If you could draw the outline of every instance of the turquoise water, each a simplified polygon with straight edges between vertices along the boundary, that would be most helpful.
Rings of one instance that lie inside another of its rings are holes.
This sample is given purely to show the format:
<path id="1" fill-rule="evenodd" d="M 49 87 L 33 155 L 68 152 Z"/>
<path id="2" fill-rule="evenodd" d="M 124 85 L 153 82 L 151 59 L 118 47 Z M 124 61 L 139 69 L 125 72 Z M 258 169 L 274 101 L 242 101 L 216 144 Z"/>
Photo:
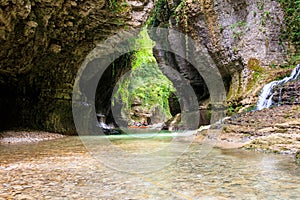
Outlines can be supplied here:
<path id="1" fill-rule="evenodd" d="M 90 146 L 98 150 L 87 149 L 79 137 L 70 137 L 28 145 L 0 145 L 1 162 L 0 167 L 0 199 L 140 199 L 300 199 L 300 167 L 295 164 L 293 157 L 284 155 L 275 155 L 239 150 L 225 150 L 213 148 L 206 152 L 202 145 L 183 142 L 189 146 L 184 152 L 180 151 L 175 160 L 169 159 L 171 154 L 157 154 L 153 157 L 146 156 L 159 151 L 157 149 L 164 151 L 173 139 L 173 134 L 160 135 L 152 139 L 147 135 L 117 136 L 109 136 L 105 138 L 111 142 L 102 146 L 99 142 L 101 137 L 87 136 L 83 140 L 95 142 Z M 125 166 L 140 170 L 139 166 L 152 166 L 148 169 L 154 169 L 156 164 L 161 165 L 161 160 L 166 161 L 165 166 L 147 173 L 139 173 L 122 171 Z M 115 147 L 121 148 L 122 158 L 116 155 Z M 98 154 L 100 151 L 107 157 L 103 160 L 99 160 Z M 115 165 L 111 167 L 104 160 L 110 158 L 109 162 L 116 161 Z M 139 159 L 132 159 L 129 155 L 137 155 Z M 145 157 L 147 160 L 138 160 Z M 148 139 L 138 138 L 142 136 Z"/>

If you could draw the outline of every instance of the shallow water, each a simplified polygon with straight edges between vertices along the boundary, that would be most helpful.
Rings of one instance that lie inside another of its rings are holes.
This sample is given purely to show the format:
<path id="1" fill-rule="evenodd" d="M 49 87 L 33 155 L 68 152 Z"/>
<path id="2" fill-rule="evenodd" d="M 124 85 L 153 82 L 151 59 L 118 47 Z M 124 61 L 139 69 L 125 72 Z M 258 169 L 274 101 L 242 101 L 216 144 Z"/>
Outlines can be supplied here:
<path id="1" fill-rule="evenodd" d="M 156 137 L 144 137 L 109 136 L 106 144 L 99 142 L 99 137 L 76 137 L 72 137 L 26 145 L 0 145 L 0 199 L 300 199 L 300 166 L 296 165 L 291 156 L 265 154 L 240 150 L 223 150 L 214 148 L 206 150 L 201 145 L 184 142 L 184 146 L 179 145 L 175 147 L 189 147 L 182 155 L 180 150 L 174 154 L 163 153 L 172 140 L 172 135 L 167 135 Z M 141 169 L 149 167 L 153 171 L 146 173 L 142 173 Z M 91 146 L 87 145 L 88 151 L 82 142 L 93 141 Z M 131 167 L 132 171 L 126 172 L 127 167 Z M 131 155 L 137 155 L 136 159 L 132 159 Z M 116 154 L 122 152 L 122 157 Z M 161 160 L 166 161 L 163 166 Z M 115 151 L 115 147 L 120 148 Z"/>

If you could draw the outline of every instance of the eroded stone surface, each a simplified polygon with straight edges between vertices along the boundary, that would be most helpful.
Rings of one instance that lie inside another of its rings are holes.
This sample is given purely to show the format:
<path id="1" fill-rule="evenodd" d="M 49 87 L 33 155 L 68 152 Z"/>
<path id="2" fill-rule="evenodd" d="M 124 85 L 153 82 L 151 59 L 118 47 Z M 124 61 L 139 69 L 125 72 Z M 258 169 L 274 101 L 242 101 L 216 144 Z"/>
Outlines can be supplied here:
<path id="1" fill-rule="evenodd" d="M 238 147 L 259 151 L 276 153 L 287 154 L 294 154 L 300 150 L 300 119 L 299 121 L 300 113 L 299 106 L 281 106 L 268 109 L 236 115 L 225 121 L 223 132 L 219 136 L 219 140 L 229 144 L 226 145 L 229 146 L 231 142 L 236 147 L 235 143 L 239 143 Z"/>
<path id="2" fill-rule="evenodd" d="M 77 72 L 87 54 L 100 42 L 126 28 L 139 27 L 145 22 L 153 5 L 152 1 L 134 0 L 129 3 L 125 1 L 83 0 L 20 0 L 16 1 L 0 1 L 0 41 L 1 45 L 0 58 L 0 90 L 1 94 L 0 103 L 1 114 L 0 123 L 1 128 L 30 126 L 31 128 L 73 134 L 75 133 L 72 117 L 71 105 L 72 89 Z M 141 4 L 139 10 L 135 7 Z M 117 75 L 119 69 L 115 69 Z"/>
<path id="3" fill-rule="evenodd" d="M 226 89 L 229 91 L 228 98 L 229 103 L 235 106 L 240 105 L 250 105 L 256 102 L 256 96 L 259 91 L 257 88 L 264 83 L 256 84 L 255 75 L 263 70 L 270 71 L 270 65 L 282 65 L 286 63 L 288 47 L 280 42 L 281 28 L 285 26 L 284 12 L 280 6 L 279 2 L 268 0 L 263 2 L 259 2 L 254 0 L 246 1 L 225 1 L 219 0 L 197 1 L 188 0 L 183 2 L 179 1 L 173 1 L 163 2 L 158 7 L 162 10 L 156 14 L 156 19 L 153 24 L 155 26 L 175 28 L 193 38 L 197 43 L 201 44 L 203 49 L 209 53 L 222 75 Z M 205 88 L 205 84 L 195 71 L 191 65 L 176 56 L 163 53 L 165 52 L 155 52 L 155 56 L 159 63 L 169 63 L 185 77 L 191 82 L 200 101 L 209 97 L 208 92 Z M 172 37 L 169 37 L 170 48 L 179 48 L 173 45 Z M 180 44 L 186 45 L 184 41 Z"/>

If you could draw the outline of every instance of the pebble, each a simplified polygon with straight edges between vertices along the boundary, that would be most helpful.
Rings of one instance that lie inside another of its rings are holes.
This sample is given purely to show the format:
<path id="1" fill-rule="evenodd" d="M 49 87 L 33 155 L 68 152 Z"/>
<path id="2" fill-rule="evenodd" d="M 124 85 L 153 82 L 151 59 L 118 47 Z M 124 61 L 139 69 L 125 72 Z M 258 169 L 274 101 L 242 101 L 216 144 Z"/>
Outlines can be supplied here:
<path id="1" fill-rule="evenodd" d="M 46 132 L 40 131 L 30 131 L 32 132 L 22 131 L 17 132 L 11 131 L 8 131 L 4 132 L 0 132 L 0 144 L 11 144 L 30 143 L 34 143 L 43 141 L 48 140 L 63 138 L 64 136 L 60 134 Z"/>
<path id="2" fill-rule="evenodd" d="M 0 199 L 49 199 L 53 200 L 68 199 L 152 199 L 204 199 L 211 196 L 216 199 L 243 198 L 249 199 L 254 198 L 263 199 L 269 196 L 273 196 L 277 199 L 286 199 L 299 195 L 300 176 L 294 176 L 300 172 L 296 165 L 290 162 L 291 158 L 283 156 L 275 156 L 237 150 L 227 150 L 213 149 L 207 157 L 199 159 L 197 145 L 193 145 L 190 149 L 179 158 L 177 162 L 161 170 L 146 174 L 131 174 L 110 169 L 101 164 L 86 151 L 82 150 L 81 144 L 77 142 L 75 138 L 65 138 L 61 140 L 51 141 L 38 145 L 34 148 L 25 150 L 17 148 L 18 154 L 24 157 L 20 160 L 13 160 L 14 154 L 7 156 L 0 148 L 0 159 L 8 161 L 1 167 L 11 170 L 0 174 Z M 33 156 L 40 151 L 48 153 L 41 156 Z M 272 186 L 272 190 L 263 190 L 260 188 L 268 188 Z M 294 170 L 293 174 L 287 173 Z M 26 148 L 30 148 L 29 144 Z"/>

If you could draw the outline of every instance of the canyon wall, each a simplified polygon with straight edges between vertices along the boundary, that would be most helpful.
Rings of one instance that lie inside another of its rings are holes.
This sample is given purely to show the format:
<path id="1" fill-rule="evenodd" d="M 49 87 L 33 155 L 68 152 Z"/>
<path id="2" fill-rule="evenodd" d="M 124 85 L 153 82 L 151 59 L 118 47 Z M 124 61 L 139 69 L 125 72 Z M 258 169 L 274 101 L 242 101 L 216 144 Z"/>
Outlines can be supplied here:
<path id="1" fill-rule="evenodd" d="M 211 57 L 218 68 L 223 78 L 225 87 L 228 93 L 227 97 L 228 101 L 228 105 L 235 107 L 245 107 L 253 105 L 257 100 L 257 95 L 263 86 L 264 80 L 259 80 L 258 76 L 265 76 L 270 69 L 285 65 L 288 58 L 288 49 L 287 40 L 283 40 L 281 36 L 282 30 L 286 28 L 285 21 L 285 14 L 279 2 L 271 0 L 265 0 L 261 1 L 253 0 L 193 0 L 179 1 L 159 0 L 156 4 L 156 10 L 154 18 L 152 21 L 152 26 L 173 28 L 185 33 L 204 48 Z M 169 57 L 166 53 L 156 52 L 155 56 L 159 62 L 176 63 L 172 66 L 192 82 L 192 85 L 199 90 L 198 96 L 201 104 L 208 97 L 206 88 L 202 78 L 196 73 L 194 68 L 175 55 Z M 176 67 L 178 64 L 181 68 Z"/>
<path id="2" fill-rule="evenodd" d="M 153 5 L 153 1 L 145 0 L 122 1 L 86 0 L 0 0 L 0 42 L 1 46 L 0 55 L 0 108 L 1 112 L 0 121 L 0 129 L 7 129 L 17 127 L 29 128 L 73 134 L 75 131 L 72 116 L 71 102 L 73 86 L 77 71 L 86 56 L 95 46 L 98 42 L 102 41 L 120 31 L 132 27 L 140 27 L 146 20 Z"/>
<path id="3" fill-rule="evenodd" d="M 281 38 L 282 31 L 286 28 L 286 17 L 283 9 L 278 1 L 270 0 L 188 0 L 184 1 L 156 0 L 154 8 L 154 2 L 147 0 L 132 0 L 128 1 L 116 0 L 20 0 L 0 0 L 0 42 L 1 46 L 0 55 L 0 129 L 8 129 L 17 127 L 24 128 L 40 129 L 50 131 L 74 134 L 75 130 L 72 117 L 71 98 L 73 86 L 77 71 L 87 54 L 100 42 L 120 31 L 132 28 L 141 27 L 148 18 L 151 10 L 153 12 L 149 26 L 173 28 L 185 33 L 202 46 L 209 54 L 220 71 L 227 93 L 227 101 L 230 106 L 239 107 L 245 107 L 253 105 L 257 101 L 257 96 L 265 81 L 265 75 L 271 70 L 286 64 L 289 50 L 293 49 L 286 39 Z M 154 49 L 154 54 L 159 64 L 164 63 L 168 64 L 178 71 L 190 82 L 196 93 L 200 106 L 204 106 L 204 115 L 210 93 L 204 79 L 191 64 L 176 55 Z M 97 90 L 100 95 L 97 99 L 100 106 L 99 111 L 107 114 L 111 111 L 106 109 L 110 102 L 111 87 L 117 80 L 119 76 L 129 70 L 129 66 L 109 68 Z M 120 60 L 115 66 L 123 65 L 125 61 Z"/>

